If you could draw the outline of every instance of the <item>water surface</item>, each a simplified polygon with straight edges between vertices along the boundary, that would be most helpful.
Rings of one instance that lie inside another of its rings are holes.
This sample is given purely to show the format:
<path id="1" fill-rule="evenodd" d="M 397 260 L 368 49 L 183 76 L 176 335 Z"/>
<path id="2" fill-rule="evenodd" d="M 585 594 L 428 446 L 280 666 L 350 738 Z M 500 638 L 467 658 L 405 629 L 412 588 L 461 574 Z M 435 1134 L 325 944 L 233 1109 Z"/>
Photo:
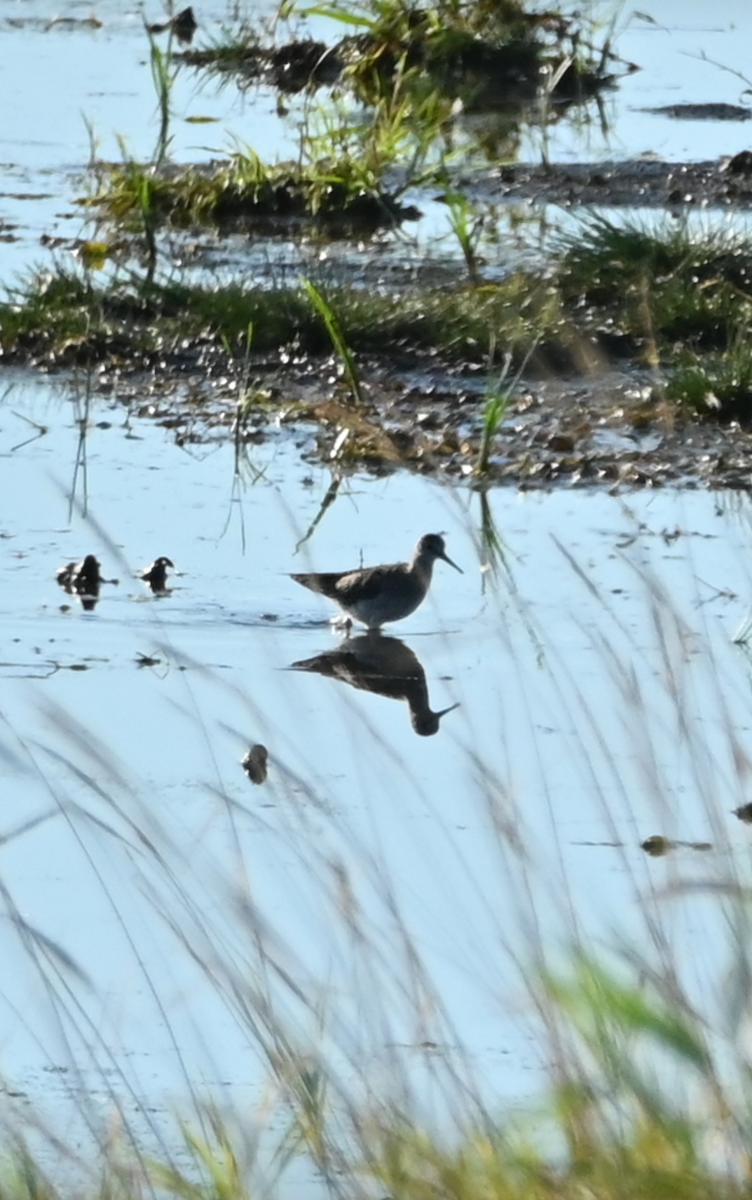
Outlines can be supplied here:
<path id="1" fill-rule="evenodd" d="M 0 930 L 5 971 L 0 1002 L 0 1066 L 11 1087 L 60 1118 L 65 1095 L 73 1113 L 87 1088 L 105 1126 L 116 1099 L 138 1123 L 143 1094 L 157 1114 L 188 1107 L 204 1089 L 239 1107 L 264 1096 L 269 1069 L 238 1003 L 238 990 L 267 991 L 303 1044 L 320 1035 L 308 1005 L 326 1014 L 325 1040 L 347 1079 L 384 1056 L 419 1057 L 426 1042 L 464 1055 L 494 1100 L 518 1103 L 536 1092 L 546 1056 L 519 973 L 540 937 L 552 948 L 578 938 L 603 947 L 618 933 L 651 950 L 645 913 L 658 913 L 688 984 L 715 1011 L 714 988 L 727 952 L 715 906 L 681 889 L 745 872 L 749 834 L 731 810 L 748 800 L 750 658 L 731 639 L 748 612 L 750 515 L 747 498 L 696 491 L 489 493 L 488 508 L 503 550 L 493 571 L 483 548 L 480 495 L 404 473 L 378 478 L 352 474 L 303 546 L 332 480 L 328 471 L 302 463 L 292 437 L 273 428 L 251 452 L 257 481 L 233 493 L 233 457 L 229 446 L 179 448 L 168 430 L 128 415 L 115 399 L 94 405 L 87 438 L 86 517 L 80 469 L 71 505 L 78 411 L 69 393 L 42 380 L 21 382 L 4 399 L 0 434 L 2 526 L 2 874 L 6 920 Z M 418 657 L 433 713 L 458 703 L 429 737 L 416 735 L 408 701 L 291 666 L 341 647 L 326 603 L 289 580 L 291 569 L 337 569 L 407 556 L 420 534 L 441 529 L 464 576 L 438 562 L 430 598 L 413 616 L 387 631 L 400 655 Z M 88 613 L 54 581 L 56 568 L 91 551 L 121 583 L 103 587 L 97 609 Z M 405 982 L 404 931 L 420 955 L 447 1017 L 422 1011 Z M 156 599 L 133 573 L 161 553 L 178 567 L 170 594 Z M 259 742 L 269 750 L 268 778 L 254 786 L 239 765 L 248 747 Z M 654 833 L 686 844 L 664 858 L 649 858 L 639 844 Z M 384 950 L 376 992 L 362 936 Z M 30 433 L 19 411 L 46 428 L 44 436 L 14 450 Z M 283 984 L 288 971 L 306 1001 Z"/>

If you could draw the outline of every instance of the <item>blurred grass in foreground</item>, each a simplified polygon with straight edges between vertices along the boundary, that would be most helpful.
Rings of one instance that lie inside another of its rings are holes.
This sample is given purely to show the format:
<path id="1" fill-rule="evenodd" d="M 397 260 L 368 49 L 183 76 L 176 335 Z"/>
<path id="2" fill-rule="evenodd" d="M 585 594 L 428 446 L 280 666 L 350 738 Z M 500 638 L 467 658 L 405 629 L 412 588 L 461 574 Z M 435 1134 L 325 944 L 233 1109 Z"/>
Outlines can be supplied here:
<path id="1" fill-rule="evenodd" d="M 514 957 L 535 1022 L 548 1087 L 532 1108 L 511 1113 L 494 1103 L 465 1052 L 380 857 L 313 788 L 290 770 L 282 770 L 282 789 L 291 799 L 280 830 L 310 873 L 331 916 L 330 938 L 361 988 L 351 996 L 332 995 L 278 936 L 241 871 L 213 878 L 204 859 L 186 860 L 176 832 L 72 715 L 49 707 L 43 716 L 69 748 L 63 756 L 47 745 L 22 747 L 61 805 L 60 777 L 74 777 L 98 807 L 89 817 L 103 837 L 129 843 L 155 918 L 172 930 L 177 944 L 213 986 L 268 1069 L 268 1096 L 256 1112 L 229 1115 L 218 1096 L 207 1101 L 194 1091 L 194 1111 L 180 1114 L 183 1146 L 145 1151 L 132 1134 L 116 1081 L 105 1084 L 111 1110 L 107 1138 L 90 1122 L 99 1143 L 98 1156 L 61 1143 L 28 1111 L 5 1126 L 0 1182 L 2 1200 L 160 1196 L 186 1200 L 231 1200 L 262 1195 L 285 1197 L 291 1164 L 305 1162 L 311 1190 L 350 1200 L 492 1200 L 572 1197 L 722 1200 L 750 1196 L 750 1124 L 752 1092 L 745 1033 L 749 1010 L 749 890 L 726 864 L 719 879 L 691 883 L 719 906 L 728 936 L 726 972 L 711 984 L 728 1020 L 722 1029 L 690 999 L 654 894 L 644 899 L 645 944 L 588 945 L 573 920 L 570 944 L 549 945 L 530 885 L 529 864 L 494 799 L 496 780 L 484 770 L 480 747 L 467 769 L 482 776 L 502 864 L 518 863 L 520 907 L 498 914 L 499 947 L 489 946 L 487 956 Z M 73 1000 L 83 975 L 67 953 L 30 925 L 0 879 L 4 911 L 53 999 L 52 1010 L 80 1025 L 81 1041 L 96 1040 Z M 664 657 L 664 687 L 678 728 L 690 722 L 681 650 L 687 633 L 664 592 L 646 577 L 645 597 Z M 651 727 L 636 680 L 608 640 L 609 598 L 598 596 L 604 608 L 601 653 L 612 664 L 627 719 L 641 732 L 646 774 L 658 786 L 649 753 L 666 729 Z M 710 823 L 718 822 L 715 793 L 709 795 L 707 746 L 695 728 L 690 743 L 698 790 L 707 797 Z M 61 1166 L 60 1178 L 35 1148 L 46 1136 Z M 602 732 L 601 712 L 580 695 L 591 729 Z M 729 732 L 741 787 L 749 764 Z M 429 1081 L 437 1121 L 430 1118 L 417 1075 Z M 220 794 L 230 832 L 236 834 L 234 801 Z M 708 708 L 724 717 L 721 680 L 716 695 L 705 696 Z M 89 1180 L 72 1188 L 65 1180 L 74 1164 Z M 504 942 L 508 922 L 517 922 L 523 938 Z M 321 830 L 325 821 L 339 836 L 339 850 Z M 415 1031 L 406 1054 L 403 1020 Z M 83 815 L 66 805 L 66 822 Z M 130 1097 L 148 1110 L 149 1097 Z M 530 953 L 519 960 L 520 940 Z"/>

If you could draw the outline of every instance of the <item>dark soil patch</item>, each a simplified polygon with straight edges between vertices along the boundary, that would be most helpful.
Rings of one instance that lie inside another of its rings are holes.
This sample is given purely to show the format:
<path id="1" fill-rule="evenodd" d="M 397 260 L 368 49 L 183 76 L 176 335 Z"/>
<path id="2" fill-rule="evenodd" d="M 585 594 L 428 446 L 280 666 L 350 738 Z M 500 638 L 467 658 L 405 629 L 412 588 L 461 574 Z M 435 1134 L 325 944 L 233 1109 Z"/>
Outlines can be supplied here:
<path id="1" fill-rule="evenodd" d="M 670 163 L 647 159 L 618 162 L 563 164 L 519 164 L 502 166 L 482 176 L 459 181 L 457 186 L 468 186 L 475 195 L 566 206 L 615 206 L 681 208 L 686 207 L 726 207 L 747 208 L 752 206 L 752 155 L 747 168 L 741 154 L 734 158 L 700 163 Z"/>

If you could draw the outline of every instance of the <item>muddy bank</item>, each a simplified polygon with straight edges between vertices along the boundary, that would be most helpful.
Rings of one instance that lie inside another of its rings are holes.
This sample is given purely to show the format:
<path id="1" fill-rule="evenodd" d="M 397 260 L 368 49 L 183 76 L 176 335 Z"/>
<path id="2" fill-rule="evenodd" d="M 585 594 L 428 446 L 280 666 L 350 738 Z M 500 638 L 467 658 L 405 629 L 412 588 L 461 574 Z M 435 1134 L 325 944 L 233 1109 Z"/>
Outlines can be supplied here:
<path id="1" fill-rule="evenodd" d="M 560 164 L 524 164 L 504 165 L 476 177 L 465 177 L 457 183 L 479 199 L 523 200 L 567 206 L 610 206 L 682 208 L 687 207 L 734 207 L 744 209 L 752 206 L 752 152 L 743 152 L 735 157 L 700 163 L 670 163 L 648 158 L 616 162 Z"/>
<path id="2" fill-rule="evenodd" d="M 150 418 L 170 431 L 179 446 L 199 446 L 234 440 L 240 454 L 253 460 L 253 447 L 286 433 L 295 440 L 304 461 L 383 474 L 401 468 L 478 483 L 509 484 L 525 490 L 564 486 L 649 487 L 674 486 L 745 489 L 752 485 L 752 434 L 734 424 L 723 426 L 688 420 L 663 400 L 658 381 L 647 372 L 605 371 L 586 380 L 552 378 L 519 387 L 493 440 L 487 472 L 477 472 L 483 430 L 484 382 L 476 371 L 439 369 L 426 355 L 412 364 L 371 360 L 363 367 L 363 405 L 354 404 L 339 376 L 333 359 L 311 359 L 284 370 L 273 357 L 257 358 L 251 365 L 255 394 L 247 397 L 241 415 L 235 395 L 221 376 L 213 380 L 194 368 L 171 380 L 160 373 L 100 380 L 99 391 L 123 404 L 134 416 Z"/>

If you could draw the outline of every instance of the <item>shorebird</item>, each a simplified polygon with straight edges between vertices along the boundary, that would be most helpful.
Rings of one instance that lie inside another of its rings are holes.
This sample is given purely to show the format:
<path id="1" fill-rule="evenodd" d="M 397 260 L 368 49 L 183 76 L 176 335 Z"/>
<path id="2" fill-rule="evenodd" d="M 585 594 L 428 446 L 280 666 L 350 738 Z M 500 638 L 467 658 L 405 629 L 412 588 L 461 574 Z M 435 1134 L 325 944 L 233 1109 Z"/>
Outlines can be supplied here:
<path id="1" fill-rule="evenodd" d="M 355 569 L 347 572 L 294 574 L 290 578 L 306 587 L 336 602 L 347 616 L 367 626 L 369 630 L 376 630 L 386 623 L 402 620 L 416 610 L 426 597 L 431 581 L 434 562 L 439 557 L 462 573 L 461 569 L 447 556 L 443 537 L 438 534 L 427 534 L 420 539 L 410 562 Z"/>

